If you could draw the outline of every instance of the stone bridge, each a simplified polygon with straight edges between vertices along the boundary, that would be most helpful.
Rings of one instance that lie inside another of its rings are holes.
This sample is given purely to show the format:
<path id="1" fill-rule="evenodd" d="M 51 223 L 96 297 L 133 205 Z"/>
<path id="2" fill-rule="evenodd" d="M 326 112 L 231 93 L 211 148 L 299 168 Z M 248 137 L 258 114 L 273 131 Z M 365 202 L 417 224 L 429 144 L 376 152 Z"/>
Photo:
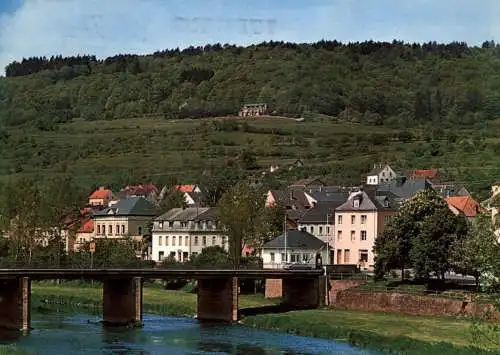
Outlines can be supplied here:
<path id="1" fill-rule="evenodd" d="M 192 279 L 198 281 L 197 308 L 197 319 L 202 320 L 236 322 L 239 316 L 238 296 L 239 292 L 238 279 L 282 279 L 282 303 L 291 308 L 315 308 L 324 304 L 326 289 L 326 278 L 323 270 L 247 270 L 243 269 L 225 270 L 198 270 L 138 269 L 24 269 L 0 269 L 0 327 L 19 330 L 28 330 L 30 326 L 31 300 L 31 280 L 73 279 L 100 280 L 103 285 L 103 323 L 109 325 L 128 325 L 142 322 L 143 279 Z"/>

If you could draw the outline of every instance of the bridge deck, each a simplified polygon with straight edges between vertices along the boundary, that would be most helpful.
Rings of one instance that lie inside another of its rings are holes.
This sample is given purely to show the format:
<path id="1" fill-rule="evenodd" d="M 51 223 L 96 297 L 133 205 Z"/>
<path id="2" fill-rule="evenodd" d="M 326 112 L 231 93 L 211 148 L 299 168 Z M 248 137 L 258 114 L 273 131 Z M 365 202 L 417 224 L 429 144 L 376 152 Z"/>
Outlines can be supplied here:
<path id="1" fill-rule="evenodd" d="M 47 279 L 101 279 L 139 277 L 147 279 L 209 279 L 230 277 L 247 278 L 270 278 L 281 279 L 317 277 L 323 274 L 324 270 L 277 270 L 273 269 L 249 270 L 241 269 L 237 270 L 225 269 L 218 270 L 184 269 L 82 269 L 34 269 L 20 268 L 18 269 L 0 269 L 0 279 L 6 279 L 18 277 L 27 277 L 40 280 Z"/>

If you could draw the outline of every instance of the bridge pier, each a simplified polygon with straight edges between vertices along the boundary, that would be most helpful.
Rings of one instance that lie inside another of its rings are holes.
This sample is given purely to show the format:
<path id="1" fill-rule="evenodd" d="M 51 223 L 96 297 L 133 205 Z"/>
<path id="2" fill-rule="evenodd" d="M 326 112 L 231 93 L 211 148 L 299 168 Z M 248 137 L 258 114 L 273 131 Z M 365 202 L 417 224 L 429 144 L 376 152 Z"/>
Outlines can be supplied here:
<path id="1" fill-rule="evenodd" d="M 309 278 L 286 278 L 282 280 L 282 304 L 290 307 L 299 309 L 304 308 L 317 308 L 325 305 L 327 292 L 327 279 L 324 275 L 319 277 Z"/>
<path id="2" fill-rule="evenodd" d="M 20 278 L 10 279 L 0 281 L 0 328 L 25 331 L 25 330 L 29 330 L 31 317 L 31 280 L 27 277 L 18 277 Z"/>
<path id="3" fill-rule="evenodd" d="M 236 322 L 238 319 L 239 314 L 238 301 L 238 293 L 239 289 L 238 278 L 234 277 L 228 278 L 204 279 L 198 280 L 197 313 L 197 319 L 202 320 L 213 321 Z"/>
<path id="4" fill-rule="evenodd" d="M 125 326 L 136 325 L 138 322 L 142 324 L 142 312 L 143 290 L 142 279 L 137 276 L 132 278 L 110 279 L 103 280 L 103 324 L 111 326 Z"/>

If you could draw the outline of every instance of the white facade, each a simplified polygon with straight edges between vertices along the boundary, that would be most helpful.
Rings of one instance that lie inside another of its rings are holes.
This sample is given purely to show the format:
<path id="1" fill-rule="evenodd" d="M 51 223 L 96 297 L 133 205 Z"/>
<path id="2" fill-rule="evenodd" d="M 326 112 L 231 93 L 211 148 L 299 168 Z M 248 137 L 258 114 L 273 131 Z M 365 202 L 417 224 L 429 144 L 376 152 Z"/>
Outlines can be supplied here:
<path id="1" fill-rule="evenodd" d="M 270 248 L 268 249 L 262 249 L 261 254 L 263 261 L 263 267 L 269 269 L 281 269 L 287 264 L 286 259 L 286 254 L 288 257 L 288 264 L 295 263 L 315 265 L 316 260 L 315 259 L 317 253 L 320 253 L 322 258 L 323 264 L 325 264 L 326 259 L 327 255 L 326 248 L 322 248 L 321 250 L 304 249 L 294 248 L 280 249 Z"/>
<path id="2" fill-rule="evenodd" d="M 186 262 L 194 255 L 200 254 L 203 248 L 213 246 L 220 246 L 227 250 L 228 247 L 227 238 L 213 221 L 204 221 L 198 222 L 190 221 L 186 222 L 174 221 L 155 221 L 153 225 L 152 240 L 152 260 L 159 262 L 169 257 L 173 257 L 177 262 Z"/>
<path id="3" fill-rule="evenodd" d="M 375 167 L 372 171 L 372 172 L 367 175 L 366 182 L 367 185 L 380 185 L 378 184 L 389 182 L 396 178 L 396 174 L 394 170 L 388 165 L 386 165 L 382 167 Z"/>

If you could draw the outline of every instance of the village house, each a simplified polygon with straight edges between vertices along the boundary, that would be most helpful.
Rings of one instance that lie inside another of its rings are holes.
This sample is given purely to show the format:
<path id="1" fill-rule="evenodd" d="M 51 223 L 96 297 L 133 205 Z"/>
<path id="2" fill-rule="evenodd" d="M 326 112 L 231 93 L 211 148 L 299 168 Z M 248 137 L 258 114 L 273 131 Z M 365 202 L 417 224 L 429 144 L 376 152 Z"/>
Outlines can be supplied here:
<path id="1" fill-rule="evenodd" d="M 462 215 L 466 217 L 470 221 L 474 221 L 477 216 L 482 212 L 482 209 L 478 202 L 473 199 L 472 197 L 468 196 L 452 196 L 445 199 L 451 211 L 456 215 Z"/>
<path id="2" fill-rule="evenodd" d="M 412 171 L 407 174 L 409 179 L 426 179 L 432 183 L 433 184 L 439 184 L 440 182 L 440 177 L 439 170 L 436 168 L 432 168 L 430 169 L 417 169 Z"/>
<path id="3" fill-rule="evenodd" d="M 143 197 L 139 197 L 135 196 L 121 199 L 117 202 L 102 210 L 93 213 L 93 217 L 94 229 L 93 238 L 97 239 L 101 238 L 108 239 L 122 240 L 126 238 L 130 238 L 137 243 L 137 251 L 141 253 L 140 257 L 147 257 L 151 251 L 146 249 L 148 243 L 147 239 L 150 234 L 150 226 L 155 216 L 157 215 L 156 208 L 152 203 Z"/>
<path id="4" fill-rule="evenodd" d="M 240 110 L 238 115 L 241 117 L 250 117 L 261 116 L 266 114 L 268 110 L 268 107 L 266 103 L 258 103 L 256 104 L 245 104 Z"/>
<path id="5" fill-rule="evenodd" d="M 296 230 L 289 230 L 267 243 L 262 248 L 261 254 L 263 261 L 263 268 L 282 269 L 288 264 L 302 264 L 315 265 L 317 253 L 322 256 L 322 260 L 326 260 L 328 253 L 326 243 L 306 231 Z"/>
<path id="6" fill-rule="evenodd" d="M 67 252 L 80 250 L 85 244 L 91 242 L 94 236 L 94 223 L 93 218 L 85 217 L 81 219 L 80 225 L 76 231 L 71 231 L 71 228 L 67 231 L 66 236 L 65 248 Z"/>
<path id="7" fill-rule="evenodd" d="M 347 201 L 338 207 L 335 212 L 335 264 L 356 264 L 365 270 L 372 270 L 374 265 L 374 256 L 373 249 L 376 238 L 381 234 L 392 216 L 396 215 L 396 203 L 389 196 L 377 195 L 372 191 L 360 189 L 351 193 Z"/>
<path id="8" fill-rule="evenodd" d="M 109 202 L 113 200 L 114 196 L 112 190 L 103 186 L 101 186 L 89 195 L 88 201 L 88 205 L 91 206 L 108 206 Z"/>
<path id="9" fill-rule="evenodd" d="M 380 184 L 376 188 L 376 194 L 390 196 L 399 203 L 401 203 L 414 196 L 417 192 L 430 189 L 434 189 L 432 183 L 426 179 L 410 179 L 404 176 L 398 176 L 397 178 L 387 183 Z M 371 189 L 371 186 L 366 186 L 367 189 Z"/>
<path id="10" fill-rule="evenodd" d="M 366 179 L 366 185 L 378 185 L 382 183 L 387 183 L 395 179 L 397 175 L 395 171 L 387 164 L 374 164 L 373 169 L 367 174 Z"/>
<path id="11" fill-rule="evenodd" d="M 192 256 L 201 253 L 202 249 L 209 246 L 220 246 L 226 249 L 228 248 L 226 237 L 222 229 L 216 222 L 216 208 L 212 207 L 189 207 L 184 209 L 180 208 L 175 208 L 156 218 L 153 224 L 152 241 L 152 260 L 159 262 L 168 257 L 180 262 L 188 262 Z"/>

